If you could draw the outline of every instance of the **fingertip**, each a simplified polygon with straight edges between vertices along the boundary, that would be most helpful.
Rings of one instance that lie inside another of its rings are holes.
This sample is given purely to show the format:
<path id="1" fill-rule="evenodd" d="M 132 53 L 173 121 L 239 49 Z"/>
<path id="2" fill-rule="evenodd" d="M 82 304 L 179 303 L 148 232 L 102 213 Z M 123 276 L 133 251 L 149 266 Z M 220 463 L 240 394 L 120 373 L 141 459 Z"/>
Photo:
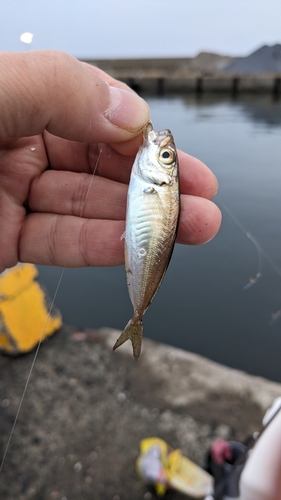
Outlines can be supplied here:
<path id="1" fill-rule="evenodd" d="M 138 132 L 143 129 L 148 122 L 150 117 L 150 112 L 148 104 L 140 97 L 136 93 L 128 91 L 124 89 L 112 86 L 110 88 L 110 104 L 108 109 L 106 110 L 105 115 L 112 124 L 122 129 L 124 129 L 132 133 Z"/>
<path id="2" fill-rule="evenodd" d="M 188 194 L 190 194 L 211 200 L 217 193 L 218 189 L 218 182 L 216 177 L 212 171 L 200 160 L 186 153 L 179 150 L 178 154 L 180 169 L 180 180 L 181 192 Z"/>
<path id="3" fill-rule="evenodd" d="M 177 241 L 179 243 L 190 245 L 197 245 L 206 243 L 213 239 L 220 229 L 222 217 L 220 209 L 212 201 L 202 198 L 194 196 L 186 196 L 181 197 L 181 209 Z"/>

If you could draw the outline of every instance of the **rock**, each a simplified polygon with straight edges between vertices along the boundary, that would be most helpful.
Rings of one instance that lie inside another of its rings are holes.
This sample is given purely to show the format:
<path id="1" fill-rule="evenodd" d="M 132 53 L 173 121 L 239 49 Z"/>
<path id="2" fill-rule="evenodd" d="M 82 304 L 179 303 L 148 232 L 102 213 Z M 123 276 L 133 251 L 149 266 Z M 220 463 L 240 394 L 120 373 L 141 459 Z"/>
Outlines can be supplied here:
<path id="1" fill-rule="evenodd" d="M 249 74 L 263 74 L 267 73 L 274 74 L 281 74 L 281 44 L 276 44 L 273 46 L 264 45 L 246 57 L 241 57 L 231 62 L 223 68 L 220 69 L 225 73 L 241 75 Z"/>
<path id="2" fill-rule="evenodd" d="M 153 494 L 138 478 L 135 472 L 135 464 L 140 440 L 146 437 L 157 436 L 164 439 L 174 448 L 181 448 L 184 454 L 203 467 L 205 454 L 213 440 L 218 438 L 243 440 L 259 428 L 263 414 L 274 398 L 280 395 L 281 385 L 221 366 L 202 357 L 145 339 L 140 361 L 134 362 L 129 342 L 113 353 L 112 347 L 120 332 L 109 329 L 91 330 L 79 333 L 73 328 L 65 327 L 41 346 L 0 476 L 0 498 L 26 500 L 32 499 L 91 500 L 135 499 L 154 498 Z M 0 356 L 1 374 L 0 388 L 1 456 L 4 453 L 32 362 L 34 353 L 15 358 Z M 168 493 L 166 497 L 175 500 L 184 499 L 180 494 Z"/>

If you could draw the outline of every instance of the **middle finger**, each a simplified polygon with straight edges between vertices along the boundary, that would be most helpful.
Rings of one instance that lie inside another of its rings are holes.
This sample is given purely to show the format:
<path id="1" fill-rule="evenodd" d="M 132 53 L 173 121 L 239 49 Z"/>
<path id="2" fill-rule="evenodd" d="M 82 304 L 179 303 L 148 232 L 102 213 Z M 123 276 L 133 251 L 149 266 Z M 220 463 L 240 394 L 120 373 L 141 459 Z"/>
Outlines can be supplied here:
<path id="1" fill-rule="evenodd" d="M 49 159 L 52 169 L 57 170 L 65 170 L 75 172 L 80 172 L 95 173 L 102 177 L 123 183 L 128 184 L 135 155 L 125 156 L 116 151 L 108 145 L 104 144 L 87 144 L 69 141 L 53 136 L 50 134 L 46 134 L 45 139 Z M 210 200 L 214 197 L 217 191 L 217 181 L 215 176 L 208 167 L 199 160 L 183 152 L 178 151 L 180 170 L 180 183 L 181 193 L 195 196 L 199 196 Z"/>
<path id="2" fill-rule="evenodd" d="M 90 218 L 120 220 L 125 220 L 127 191 L 128 185 L 98 176 L 82 173 L 47 170 L 41 176 L 36 178 L 31 185 L 29 195 L 28 204 L 30 209 L 34 212 L 39 212 L 54 213 L 64 215 L 73 215 L 77 217 Z"/>

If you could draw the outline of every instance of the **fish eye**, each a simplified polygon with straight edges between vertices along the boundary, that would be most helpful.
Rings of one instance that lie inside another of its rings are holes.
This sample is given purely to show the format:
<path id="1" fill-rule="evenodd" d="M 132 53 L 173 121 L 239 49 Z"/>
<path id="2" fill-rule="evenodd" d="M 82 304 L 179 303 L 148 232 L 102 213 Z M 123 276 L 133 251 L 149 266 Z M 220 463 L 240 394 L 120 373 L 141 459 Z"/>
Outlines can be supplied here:
<path id="1" fill-rule="evenodd" d="M 159 158 L 161 162 L 162 163 L 168 166 L 170 166 L 174 161 L 174 154 L 173 150 L 169 149 L 163 149 L 160 153 Z"/>

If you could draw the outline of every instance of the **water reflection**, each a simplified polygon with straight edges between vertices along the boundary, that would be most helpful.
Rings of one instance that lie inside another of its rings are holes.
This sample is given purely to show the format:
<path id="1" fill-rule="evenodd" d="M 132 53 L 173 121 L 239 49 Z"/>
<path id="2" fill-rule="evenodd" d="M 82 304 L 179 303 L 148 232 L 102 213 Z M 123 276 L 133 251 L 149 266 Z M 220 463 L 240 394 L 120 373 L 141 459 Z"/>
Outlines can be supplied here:
<path id="1" fill-rule="evenodd" d="M 266 125 L 269 127 L 281 126 L 281 101 L 275 99 L 271 96 L 265 96 L 260 98 L 254 102 L 254 98 L 250 103 L 249 99 L 244 102 L 239 99 L 238 101 L 242 108 L 242 110 L 245 114 L 247 118 L 253 122 L 256 122 L 260 124 Z"/>
<path id="2" fill-rule="evenodd" d="M 237 96 L 230 98 L 229 94 L 221 95 L 223 94 L 209 93 L 210 94 L 192 95 L 185 95 L 183 98 L 183 102 L 187 107 L 196 105 L 199 108 L 205 108 L 205 113 L 200 115 L 203 120 L 214 117 L 213 113 L 208 113 L 207 109 L 225 103 L 242 112 L 249 121 L 254 122 L 272 127 L 281 125 L 281 99 L 277 98 L 270 94 L 261 95 L 245 94 L 238 94 Z"/>

